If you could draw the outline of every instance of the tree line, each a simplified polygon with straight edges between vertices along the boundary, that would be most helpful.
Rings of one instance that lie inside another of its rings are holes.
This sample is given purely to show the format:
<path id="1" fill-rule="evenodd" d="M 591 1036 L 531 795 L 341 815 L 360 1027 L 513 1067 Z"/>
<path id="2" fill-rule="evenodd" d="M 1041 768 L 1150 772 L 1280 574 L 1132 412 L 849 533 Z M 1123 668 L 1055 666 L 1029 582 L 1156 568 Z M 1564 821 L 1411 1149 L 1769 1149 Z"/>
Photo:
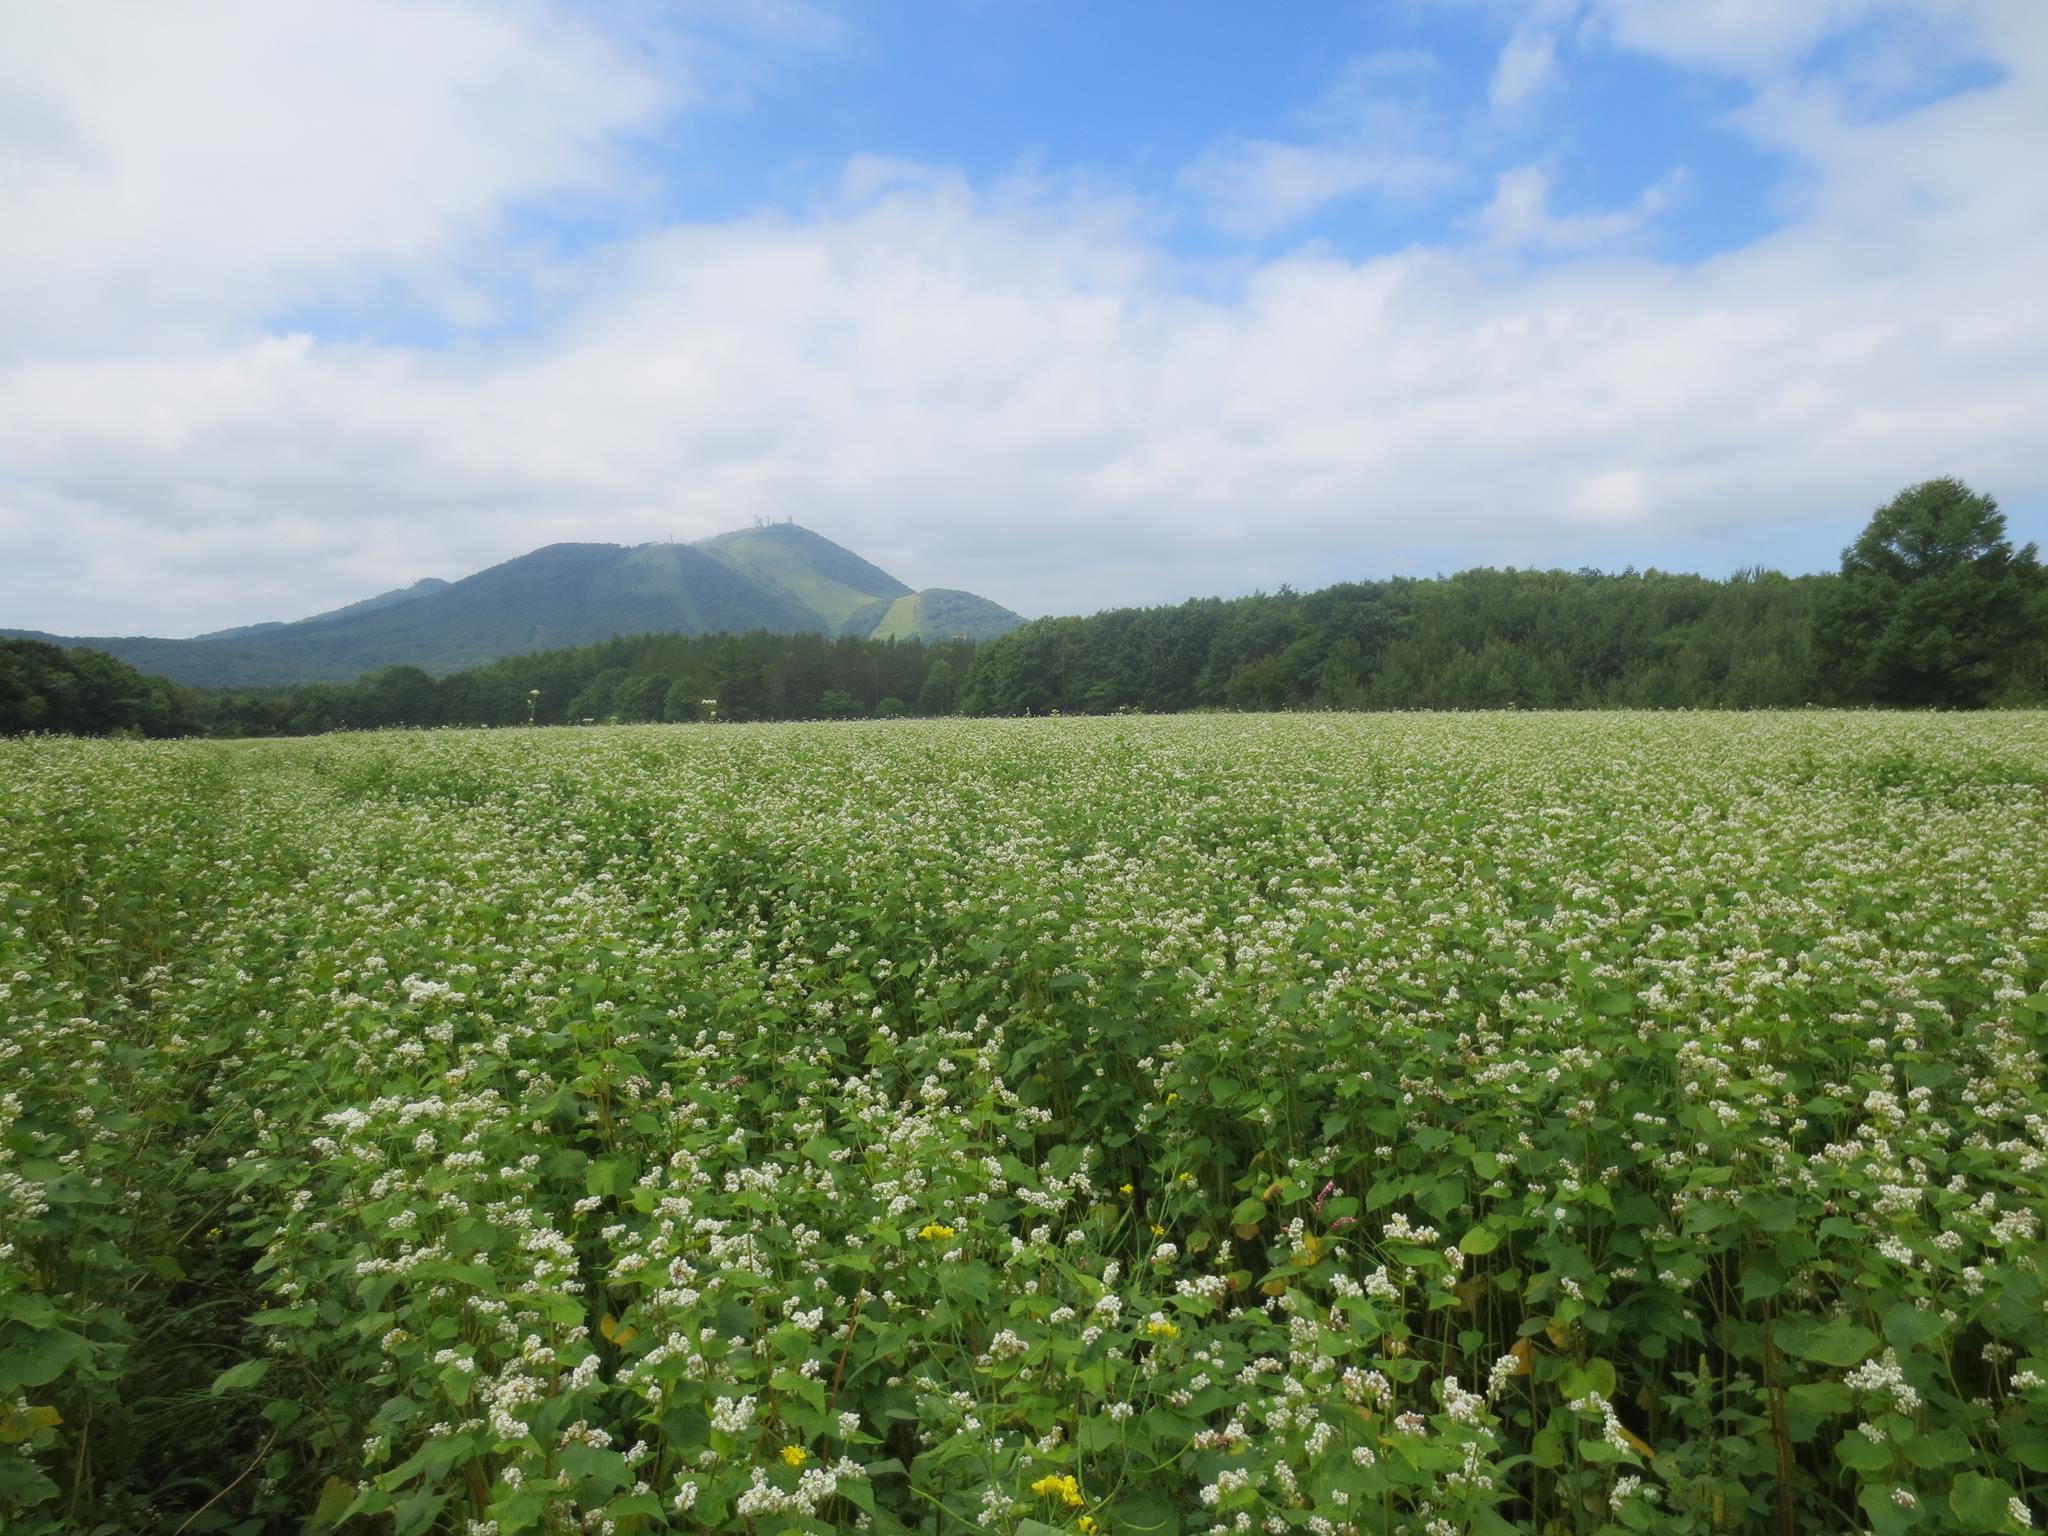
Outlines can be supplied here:
<path id="1" fill-rule="evenodd" d="M 1968 708 L 2048 702 L 2048 588 L 2033 545 L 2014 550 L 1995 502 L 1951 478 L 1912 486 L 1874 516 L 1835 574 L 1791 578 L 1756 568 L 1723 580 L 1659 572 L 1471 570 L 1449 578 L 1384 581 L 1037 621 L 982 647 L 960 690 L 966 714 L 1234 709 L 1451 709 L 1517 707 L 1759 708 L 1814 704 Z"/>
<path id="2" fill-rule="evenodd" d="M 1876 514 L 1835 573 L 1794 578 L 1755 568 L 1723 580 L 1660 572 L 1471 570 L 1448 578 L 1386 580 L 1035 621 L 990 642 L 840 639 L 808 634 L 643 635 L 514 657 L 438 679 L 413 666 L 389 666 L 353 682 L 250 691 L 182 690 L 97 652 L 19 640 L 0 642 L 0 732 L 289 735 L 397 726 L 474 726 L 626 721 L 758 720 L 1218 709 L 1316 709 L 1620 707 L 1758 708 L 1817 704 L 1963 708 L 2048 703 L 2048 583 L 2033 546 L 2012 547 L 1995 502 L 1952 479 L 1913 486 Z"/>
<path id="3" fill-rule="evenodd" d="M 0 735 L 35 731 L 90 735 L 120 733 L 158 737 L 190 734 L 196 726 L 190 693 L 164 679 L 145 675 L 107 653 L 83 647 L 65 648 L 35 640 L 0 637 Z"/>
<path id="4" fill-rule="evenodd" d="M 956 712 L 958 680 L 969 666 L 975 647 L 967 641 L 875 640 L 755 631 L 744 634 L 623 636 L 579 647 L 515 656 L 437 679 L 413 666 L 387 666 L 351 684 L 311 684 L 293 688 L 195 694 L 194 707 L 209 735 L 296 735 L 398 726 L 491 726 L 663 721 L 735 721 L 883 717 Z"/>

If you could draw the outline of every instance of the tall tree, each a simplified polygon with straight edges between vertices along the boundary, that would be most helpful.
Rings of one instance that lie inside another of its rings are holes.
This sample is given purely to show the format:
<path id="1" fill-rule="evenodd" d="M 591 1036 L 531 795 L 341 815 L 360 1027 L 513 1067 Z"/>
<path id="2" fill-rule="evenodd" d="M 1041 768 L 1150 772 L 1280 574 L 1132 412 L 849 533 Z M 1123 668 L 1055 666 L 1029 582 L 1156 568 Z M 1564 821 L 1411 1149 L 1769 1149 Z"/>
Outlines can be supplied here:
<path id="1" fill-rule="evenodd" d="M 2043 580 L 2034 545 L 2014 550 L 1996 502 L 1952 477 L 1914 484 L 1877 512 L 1856 542 L 1843 552 L 1840 580 L 1825 594 L 1816 612 L 1815 641 L 1842 698 L 1899 705 L 1975 707 L 1989 702 L 2007 682 L 2016 653 L 2029 635 Z"/>
<path id="2" fill-rule="evenodd" d="M 952 713 L 956 703 L 956 683 L 952 666 L 942 657 L 930 666 L 918 696 L 918 705 L 921 712 L 930 715 L 943 715 Z"/>

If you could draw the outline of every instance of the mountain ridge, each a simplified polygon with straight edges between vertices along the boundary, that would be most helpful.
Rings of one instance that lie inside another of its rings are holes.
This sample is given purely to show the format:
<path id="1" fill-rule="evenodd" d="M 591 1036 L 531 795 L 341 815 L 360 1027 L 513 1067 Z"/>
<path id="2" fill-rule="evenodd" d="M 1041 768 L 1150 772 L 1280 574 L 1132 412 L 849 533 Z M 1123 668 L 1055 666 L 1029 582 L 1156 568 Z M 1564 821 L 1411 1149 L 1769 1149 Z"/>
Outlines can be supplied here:
<path id="1" fill-rule="evenodd" d="M 190 638 L 198 640 L 238 639 L 304 624 L 310 624 L 378 610 L 429 595 L 450 585 L 449 581 L 427 576 L 407 587 L 395 589 L 299 620 L 263 622 L 208 632 Z"/>
<path id="2" fill-rule="evenodd" d="M 625 634 L 672 632 L 688 635 L 759 630 L 866 638 L 887 622 L 891 639 L 991 638 L 1023 624 L 1021 617 L 984 598 L 943 588 L 920 593 L 862 557 L 805 527 L 786 522 L 735 530 L 693 543 L 612 544 L 569 542 L 550 544 L 451 582 L 431 578 L 301 620 L 240 626 L 185 640 L 143 636 L 71 637 L 4 628 L 0 634 L 102 650 L 145 672 L 192 686 L 261 687 L 348 680 L 385 666 L 410 664 L 437 676 L 529 651 L 587 644 Z"/>

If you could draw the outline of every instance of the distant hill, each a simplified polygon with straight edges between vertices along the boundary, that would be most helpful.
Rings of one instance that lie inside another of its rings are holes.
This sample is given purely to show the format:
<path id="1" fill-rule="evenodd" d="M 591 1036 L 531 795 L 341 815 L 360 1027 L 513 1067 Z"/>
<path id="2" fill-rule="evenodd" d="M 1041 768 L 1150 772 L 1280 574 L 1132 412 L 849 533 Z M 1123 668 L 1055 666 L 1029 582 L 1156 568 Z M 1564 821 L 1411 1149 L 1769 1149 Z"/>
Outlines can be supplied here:
<path id="1" fill-rule="evenodd" d="M 294 623 L 315 623 L 383 609 L 426 596 L 448 587 L 450 582 L 429 576 L 408 587 L 393 590 L 299 621 L 271 621 L 214 631 L 193 638 L 201 640 L 233 639 L 288 628 Z"/>
<path id="2" fill-rule="evenodd" d="M 795 524 L 772 524 L 717 536 L 694 546 L 784 600 L 815 616 L 830 635 L 845 632 L 848 621 L 878 600 L 913 595 L 910 587 L 853 553 Z"/>
<path id="3" fill-rule="evenodd" d="M 858 613 L 848 629 L 874 639 L 919 639 L 930 642 L 954 639 L 981 640 L 994 638 L 1018 627 L 1021 619 L 1009 610 L 968 592 L 936 588 L 901 596 L 885 604 L 873 604 Z M 872 626 L 864 629 L 852 628 L 872 614 Z"/>
<path id="4" fill-rule="evenodd" d="M 920 594 L 857 555 L 811 531 L 787 522 L 736 531 L 694 544 L 553 544 L 454 582 L 430 579 L 301 621 L 244 626 L 190 639 L 135 637 L 65 637 L 3 629 L 0 634 L 104 650 L 141 671 L 190 685 L 247 687 L 348 680 L 385 665 L 411 665 L 439 675 L 526 652 L 587 644 L 625 634 L 769 631 L 937 640 L 990 637 L 1022 624 L 1020 616 L 984 599 L 940 588 Z"/>

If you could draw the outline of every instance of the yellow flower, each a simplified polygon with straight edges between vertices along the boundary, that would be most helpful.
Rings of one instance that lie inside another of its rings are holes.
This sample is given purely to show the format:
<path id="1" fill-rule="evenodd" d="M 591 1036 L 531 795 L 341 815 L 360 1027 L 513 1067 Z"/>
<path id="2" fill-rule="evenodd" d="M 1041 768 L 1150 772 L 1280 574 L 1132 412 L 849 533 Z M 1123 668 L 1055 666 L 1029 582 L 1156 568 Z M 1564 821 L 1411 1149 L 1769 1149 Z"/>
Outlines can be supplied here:
<path id="1" fill-rule="evenodd" d="M 1058 1496 L 1067 1507 L 1074 1508 L 1082 1507 L 1086 1501 L 1080 1490 L 1077 1479 L 1071 1475 L 1048 1475 L 1031 1484 L 1031 1493 L 1049 1497 Z"/>
<path id="2" fill-rule="evenodd" d="M 1134 1185 L 1129 1182 L 1125 1182 L 1120 1187 L 1120 1192 L 1127 1196 L 1134 1194 Z"/>
<path id="3" fill-rule="evenodd" d="M 1165 1102 L 1170 1104 L 1176 1101 L 1179 1097 L 1178 1092 L 1169 1092 L 1166 1098 Z"/>
<path id="4" fill-rule="evenodd" d="M 780 1456 L 785 1465 L 794 1468 L 802 1466 L 808 1458 L 808 1451 L 799 1445 L 786 1445 L 781 1449 Z"/>
<path id="5" fill-rule="evenodd" d="M 1090 1515 L 1082 1515 L 1077 1522 L 1077 1529 L 1085 1536 L 1095 1536 L 1099 1529 L 1097 1521 Z"/>
<path id="6" fill-rule="evenodd" d="M 1196 1176 L 1191 1172 L 1182 1172 L 1179 1176 L 1179 1182 L 1185 1185 L 1194 1185 L 1197 1181 Z"/>
<path id="7" fill-rule="evenodd" d="M 1151 1225 L 1151 1233 L 1156 1238 L 1163 1237 L 1165 1233 L 1165 1228 L 1161 1225 L 1155 1223 Z"/>
<path id="8" fill-rule="evenodd" d="M 919 1230 L 918 1237 L 926 1241 L 935 1241 L 949 1239 L 956 1235 L 956 1230 L 953 1226 L 934 1222 L 928 1224 Z"/>
<path id="9" fill-rule="evenodd" d="M 1178 1338 L 1180 1331 L 1176 1324 L 1168 1320 L 1155 1318 L 1147 1321 L 1146 1330 L 1150 1336 L 1166 1339 Z"/>

